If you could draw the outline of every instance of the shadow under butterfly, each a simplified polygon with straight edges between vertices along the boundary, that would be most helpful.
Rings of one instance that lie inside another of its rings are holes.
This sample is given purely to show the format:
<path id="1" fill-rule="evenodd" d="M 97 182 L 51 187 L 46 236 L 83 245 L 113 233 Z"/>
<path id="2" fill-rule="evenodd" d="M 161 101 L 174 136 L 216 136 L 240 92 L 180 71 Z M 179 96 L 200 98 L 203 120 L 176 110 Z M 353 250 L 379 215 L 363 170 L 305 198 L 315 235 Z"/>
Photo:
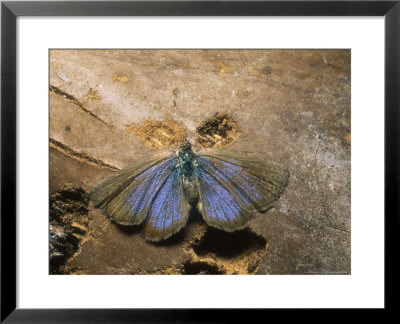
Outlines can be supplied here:
<path id="1" fill-rule="evenodd" d="M 165 240 L 182 229 L 188 221 L 190 208 L 197 207 L 208 225 L 229 232 L 242 229 L 255 214 L 267 210 L 273 202 L 280 197 L 288 183 L 289 175 L 288 171 L 268 162 L 240 153 L 218 149 L 202 149 L 195 153 L 191 145 L 186 139 L 177 152 L 165 151 L 140 160 L 133 164 L 119 171 L 99 185 L 90 193 L 90 197 L 97 208 L 101 209 L 109 218 L 122 225 L 138 225 L 143 223 L 143 232 L 146 239 L 154 242 Z"/>

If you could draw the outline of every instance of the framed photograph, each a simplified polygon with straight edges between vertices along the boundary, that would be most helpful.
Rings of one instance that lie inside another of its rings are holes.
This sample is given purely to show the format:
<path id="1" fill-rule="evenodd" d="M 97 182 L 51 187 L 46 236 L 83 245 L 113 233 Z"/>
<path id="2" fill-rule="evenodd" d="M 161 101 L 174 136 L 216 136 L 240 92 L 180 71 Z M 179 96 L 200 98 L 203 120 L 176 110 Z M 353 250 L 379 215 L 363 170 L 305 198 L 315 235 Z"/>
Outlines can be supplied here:
<path id="1" fill-rule="evenodd" d="M 396 280 L 388 257 L 398 230 L 399 96 L 399 1 L 373 1 L 257 2 L 223 1 L 31 2 L 5 1 L 2 6 L 1 203 L 1 320 L 11 323 L 36 321 L 67 322 L 194 321 L 209 319 L 211 308 L 214 322 L 234 320 L 238 312 L 284 308 L 391 308 L 393 302 L 388 296 Z"/>

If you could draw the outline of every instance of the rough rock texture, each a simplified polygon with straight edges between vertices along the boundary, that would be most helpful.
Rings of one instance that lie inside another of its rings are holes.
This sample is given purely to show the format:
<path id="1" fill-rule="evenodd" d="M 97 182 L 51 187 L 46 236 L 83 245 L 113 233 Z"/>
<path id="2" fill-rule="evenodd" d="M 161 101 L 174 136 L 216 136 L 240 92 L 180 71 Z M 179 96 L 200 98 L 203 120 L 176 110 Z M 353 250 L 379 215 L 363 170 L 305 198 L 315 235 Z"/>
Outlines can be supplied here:
<path id="1" fill-rule="evenodd" d="M 79 274 L 308 274 L 350 273 L 350 50 L 56 50 L 51 50 L 50 58 L 50 273 Z M 194 211 L 186 228 L 163 243 L 148 243 L 141 235 L 141 227 L 120 226 L 109 221 L 88 199 L 88 194 L 93 187 L 117 170 L 153 151 L 178 143 L 181 135 L 192 136 L 199 145 L 229 146 L 232 150 L 248 153 L 281 165 L 290 171 L 291 176 L 285 194 L 265 213 L 259 213 L 250 221 L 247 229 L 230 234 L 206 226 L 198 212 Z"/>

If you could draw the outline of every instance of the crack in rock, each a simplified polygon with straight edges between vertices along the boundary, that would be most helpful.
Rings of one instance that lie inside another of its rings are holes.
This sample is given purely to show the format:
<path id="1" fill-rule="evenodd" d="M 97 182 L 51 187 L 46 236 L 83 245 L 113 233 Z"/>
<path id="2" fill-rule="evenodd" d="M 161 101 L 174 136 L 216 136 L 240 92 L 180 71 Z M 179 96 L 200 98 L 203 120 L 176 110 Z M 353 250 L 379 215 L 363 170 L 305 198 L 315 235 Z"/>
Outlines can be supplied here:
<path id="1" fill-rule="evenodd" d="M 113 170 L 118 170 L 120 169 L 112 165 L 106 163 L 99 159 L 97 159 L 85 153 L 83 153 L 77 152 L 72 149 L 64 144 L 52 138 L 49 139 L 49 146 L 55 149 L 70 157 L 79 161 L 106 168 Z"/>
<path id="2" fill-rule="evenodd" d="M 66 100 L 70 102 L 80 109 L 81 110 L 86 113 L 103 123 L 109 127 L 111 126 L 106 123 L 106 122 L 89 110 L 87 106 L 82 103 L 77 99 L 73 96 L 58 88 L 50 84 L 49 88 L 50 92 L 61 96 Z M 88 94 L 89 94 L 90 98 L 93 98 L 93 96 L 90 91 L 91 91 L 91 88 Z"/>

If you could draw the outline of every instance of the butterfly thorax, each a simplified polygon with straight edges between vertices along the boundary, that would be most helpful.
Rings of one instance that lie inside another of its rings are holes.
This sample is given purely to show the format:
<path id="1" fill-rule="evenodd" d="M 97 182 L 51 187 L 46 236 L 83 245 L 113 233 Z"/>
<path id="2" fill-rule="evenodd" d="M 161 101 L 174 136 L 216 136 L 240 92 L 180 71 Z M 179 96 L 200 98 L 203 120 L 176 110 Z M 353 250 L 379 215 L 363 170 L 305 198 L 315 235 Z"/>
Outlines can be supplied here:
<path id="1" fill-rule="evenodd" d="M 190 147 L 188 147 L 181 150 L 178 155 L 179 164 L 180 172 L 185 193 L 187 198 L 190 203 L 195 202 L 198 198 L 198 190 L 196 178 L 196 172 L 195 172 L 197 164 L 196 163 L 196 156 L 193 152 Z"/>
<path id="2" fill-rule="evenodd" d="M 182 175 L 185 176 L 190 177 L 194 172 L 194 162 L 195 156 L 192 150 L 190 149 L 186 149 L 188 150 L 181 150 L 179 153 L 179 159 L 181 170 Z"/>

